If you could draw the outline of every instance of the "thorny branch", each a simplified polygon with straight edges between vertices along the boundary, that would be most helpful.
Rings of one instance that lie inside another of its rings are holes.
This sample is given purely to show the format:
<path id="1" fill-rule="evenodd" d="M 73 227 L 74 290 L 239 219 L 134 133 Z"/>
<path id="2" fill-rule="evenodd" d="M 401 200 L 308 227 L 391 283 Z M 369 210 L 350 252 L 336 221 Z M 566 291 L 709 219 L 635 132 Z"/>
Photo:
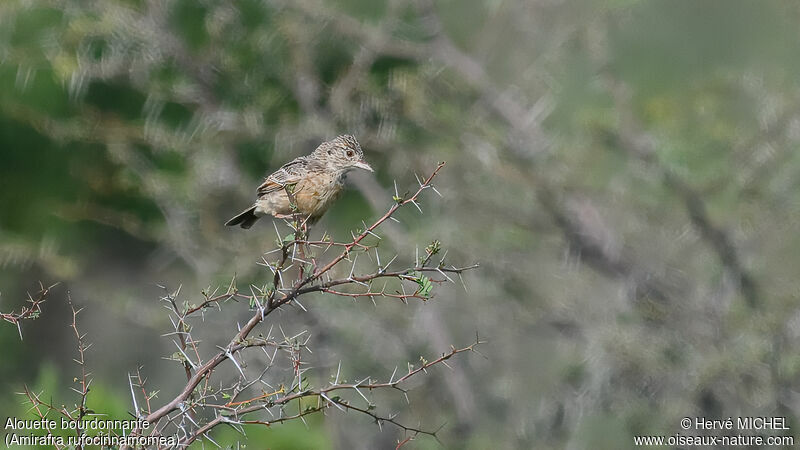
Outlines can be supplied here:
<path id="1" fill-rule="evenodd" d="M 92 381 L 91 373 L 86 370 L 85 354 L 92 344 L 86 344 L 85 340 L 86 334 L 79 331 L 77 320 L 82 308 L 76 309 L 68 293 L 68 300 L 72 314 L 72 319 L 70 325 L 77 342 L 78 357 L 72 359 L 80 368 L 80 377 L 75 377 L 74 382 L 78 384 L 78 388 L 73 387 L 69 388 L 78 395 L 79 401 L 71 411 L 63 405 L 59 407 L 55 406 L 52 401 L 46 401 L 42 399 L 42 393 L 36 394 L 26 384 L 21 395 L 24 395 L 31 406 L 31 410 L 40 419 L 45 419 L 52 412 L 70 421 L 75 421 L 76 425 L 75 430 L 76 435 L 79 439 L 87 432 L 81 425 L 84 419 L 93 412 L 87 408 L 87 400 Z M 53 440 L 53 444 L 57 449 L 66 448 Z M 47 428 L 47 434 L 52 436 L 52 431 Z"/>
<path id="2" fill-rule="evenodd" d="M 45 401 L 41 399 L 42 393 L 38 394 L 30 390 L 26 384 L 22 393 L 27 399 L 27 401 L 31 406 L 30 410 L 40 419 L 44 419 L 48 417 L 49 413 L 53 412 L 69 420 L 73 420 L 73 415 L 63 407 L 59 408 L 53 405 L 52 402 Z M 57 442 L 53 441 L 53 445 L 58 449 L 66 448 L 66 446 L 59 445 Z M 45 428 L 48 435 L 49 436 L 53 435 L 52 430 Z"/>
<path id="3" fill-rule="evenodd" d="M 45 301 L 51 289 L 57 285 L 57 283 L 45 288 L 40 282 L 40 289 L 38 293 L 33 296 L 29 294 L 27 299 L 28 305 L 21 308 L 19 312 L 0 313 L 0 318 L 17 326 L 20 337 L 20 339 L 23 339 L 21 327 L 21 322 L 25 320 L 33 320 L 39 317 L 42 305 Z"/>
<path id="4" fill-rule="evenodd" d="M 85 352 L 90 348 L 92 344 L 85 344 L 84 339 L 86 335 L 80 332 L 77 325 L 77 318 L 82 309 L 76 309 L 72 303 L 71 298 L 68 298 L 72 313 L 72 320 L 71 327 L 78 343 L 78 358 L 72 360 L 80 366 L 80 378 L 77 379 L 80 389 L 70 388 L 79 395 L 80 400 L 75 412 L 76 416 L 76 420 L 80 423 L 88 413 L 86 402 L 92 380 L 90 377 L 91 373 L 86 371 L 85 360 Z M 76 427 L 76 435 L 80 438 L 86 431 L 79 426 Z"/>
<path id="5" fill-rule="evenodd" d="M 435 437 L 438 430 L 432 431 L 406 425 L 396 420 L 396 415 L 382 416 L 374 412 L 375 406 L 364 397 L 362 391 L 371 391 L 376 389 L 393 388 L 405 394 L 408 392 L 400 385 L 410 378 L 436 365 L 447 365 L 445 361 L 462 352 L 475 351 L 475 347 L 485 342 L 477 339 L 472 345 L 458 349 L 452 347 L 450 352 L 443 354 L 433 361 L 424 361 L 422 365 L 416 368 L 410 365 L 407 374 L 395 379 L 393 374 L 388 382 L 371 382 L 368 378 L 357 383 L 341 383 L 337 381 L 322 389 L 308 389 L 271 400 L 266 399 L 281 392 L 276 392 L 264 395 L 240 402 L 230 403 L 221 408 L 226 410 L 229 414 L 218 416 L 200 429 L 195 435 L 187 439 L 183 444 L 188 445 L 218 424 L 223 423 L 238 422 L 242 424 L 270 426 L 279 423 L 300 418 L 307 415 L 323 411 L 332 406 L 342 410 L 353 410 L 369 416 L 378 424 L 389 423 L 401 429 L 414 435 L 423 434 Z M 295 415 L 269 420 L 246 420 L 237 418 L 246 414 L 259 411 L 269 407 L 285 405 L 292 401 L 310 397 L 317 399 L 317 405 L 309 407 Z M 346 390 L 356 392 L 367 401 L 367 408 L 362 408 L 338 396 L 329 395 L 329 393 Z"/>
<path id="6" fill-rule="evenodd" d="M 422 192 L 428 189 L 438 192 L 431 182 L 446 163 L 439 163 L 411 194 L 401 194 L 396 188 L 392 206 L 372 224 L 352 234 L 350 241 L 336 242 L 326 235 L 320 240 L 308 240 L 306 229 L 297 217 L 287 221 L 293 232 L 285 237 L 277 230 L 277 248 L 265 254 L 261 264 L 271 270 L 271 282 L 261 287 L 250 286 L 250 294 L 238 291 L 235 277 L 224 291 L 204 292 L 201 303 L 180 305 L 177 299 L 180 290 L 163 297 L 175 330 L 165 335 L 177 337 L 174 343 L 177 350 L 170 359 L 180 362 L 187 376 L 187 383 L 176 396 L 157 409 L 150 408 L 154 393 L 147 394 L 140 371 L 128 377 L 135 415 L 153 425 L 151 430 L 133 429 L 132 435 L 163 435 L 170 425 L 178 431 L 180 447 L 184 447 L 201 438 L 214 442 L 208 433 L 217 425 L 226 424 L 244 433 L 243 425 L 271 425 L 293 420 L 303 420 L 306 415 L 324 411 L 332 406 L 340 410 L 352 410 L 370 417 L 380 425 L 389 423 L 414 436 L 421 434 L 435 436 L 436 432 L 402 424 L 395 415 L 381 416 L 363 392 L 379 389 L 393 389 L 406 394 L 401 383 L 435 365 L 447 365 L 446 361 L 457 354 L 473 350 L 481 341 L 477 340 L 470 346 L 450 351 L 429 362 L 423 358 L 420 367 L 409 366 L 407 374 L 396 378 L 394 373 L 387 382 L 374 382 L 369 378 L 353 383 L 340 382 L 340 373 L 327 387 L 316 389 L 310 387 L 304 377 L 307 368 L 302 356 L 307 350 L 308 338 L 304 332 L 288 337 L 281 328 L 282 339 L 273 337 L 274 328 L 270 328 L 266 335 L 251 336 L 259 323 L 276 310 L 291 303 L 305 310 L 298 297 L 314 292 L 327 293 L 350 298 L 390 298 L 406 302 L 410 299 L 428 300 L 435 283 L 454 282 L 453 278 L 478 265 L 458 267 L 445 264 L 446 253 L 436 262 L 433 257 L 440 253 L 440 243 L 435 241 L 426 247 L 421 256 L 418 248 L 413 263 L 403 269 L 389 270 L 397 255 L 382 264 L 377 242 L 381 237 L 375 231 L 401 208 L 410 204 L 422 211 L 419 203 Z M 198 341 L 193 338 L 191 319 L 232 300 L 248 302 L 255 314 L 234 335 L 226 346 L 220 347 L 206 362 L 202 359 Z M 293 375 L 292 383 L 273 386 L 263 379 L 275 362 L 279 352 L 289 360 Z M 241 353 L 250 348 L 261 348 L 269 363 L 257 375 L 250 374 Z M 241 376 L 233 385 L 211 381 L 213 372 L 227 359 Z M 378 267 L 374 270 L 362 275 L 355 270 L 359 254 L 366 254 Z M 355 392 L 368 403 L 365 408 L 335 395 L 342 391 Z M 348 276 L 336 278 L 333 272 L 346 261 L 352 264 Z M 328 263 L 318 264 L 316 259 L 332 249 L 338 251 Z M 263 410 L 273 416 L 269 419 L 242 417 Z M 344 286 L 364 286 L 365 292 L 346 292 Z M 297 402 L 297 412 L 287 413 L 284 409 Z M 382 288 L 371 287 L 378 279 L 385 282 Z M 300 276 L 283 275 L 294 268 Z M 316 397 L 316 406 L 302 403 Z M 407 290 L 404 283 L 414 283 L 413 291 Z M 213 418 L 207 420 L 204 412 L 213 411 Z M 313 255 L 313 250 L 321 250 L 321 254 Z M 388 288 L 389 281 L 398 288 Z"/>

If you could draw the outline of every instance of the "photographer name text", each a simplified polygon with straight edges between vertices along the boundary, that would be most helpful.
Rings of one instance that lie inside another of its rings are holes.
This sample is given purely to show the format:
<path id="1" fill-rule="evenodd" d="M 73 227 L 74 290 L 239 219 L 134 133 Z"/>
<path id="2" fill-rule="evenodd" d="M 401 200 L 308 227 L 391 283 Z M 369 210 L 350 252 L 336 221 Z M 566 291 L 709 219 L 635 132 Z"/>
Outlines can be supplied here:
<path id="1" fill-rule="evenodd" d="M 785 417 L 775 416 L 754 416 L 752 417 L 730 417 L 722 419 L 711 419 L 703 417 L 685 417 L 680 422 L 681 428 L 685 430 L 693 429 L 698 430 L 790 430 Z"/>

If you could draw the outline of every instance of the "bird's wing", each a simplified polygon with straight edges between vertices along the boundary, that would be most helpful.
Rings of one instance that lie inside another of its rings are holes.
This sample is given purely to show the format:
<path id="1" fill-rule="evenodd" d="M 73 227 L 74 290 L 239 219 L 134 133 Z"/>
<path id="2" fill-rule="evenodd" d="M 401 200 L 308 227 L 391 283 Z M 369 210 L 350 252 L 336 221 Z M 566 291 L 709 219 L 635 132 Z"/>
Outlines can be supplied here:
<path id="1" fill-rule="evenodd" d="M 306 157 L 299 157 L 282 166 L 282 167 L 267 177 L 263 183 L 258 187 L 257 191 L 258 197 L 279 190 L 281 190 L 288 186 L 298 183 L 307 171 L 308 161 Z"/>

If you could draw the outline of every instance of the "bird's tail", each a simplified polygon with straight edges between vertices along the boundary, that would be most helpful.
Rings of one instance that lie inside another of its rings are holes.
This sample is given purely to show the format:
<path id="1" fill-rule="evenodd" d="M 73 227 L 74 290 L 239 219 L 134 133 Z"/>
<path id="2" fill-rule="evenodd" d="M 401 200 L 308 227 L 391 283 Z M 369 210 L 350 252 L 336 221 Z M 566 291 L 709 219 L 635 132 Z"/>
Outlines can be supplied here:
<path id="1" fill-rule="evenodd" d="M 255 205 L 251 207 L 232 218 L 225 223 L 226 226 L 231 226 L 240 225 L 240 227 L 244 229 L 248 229 L 257 221 L 259 217 L 255 215 L 256 206 Z"/>

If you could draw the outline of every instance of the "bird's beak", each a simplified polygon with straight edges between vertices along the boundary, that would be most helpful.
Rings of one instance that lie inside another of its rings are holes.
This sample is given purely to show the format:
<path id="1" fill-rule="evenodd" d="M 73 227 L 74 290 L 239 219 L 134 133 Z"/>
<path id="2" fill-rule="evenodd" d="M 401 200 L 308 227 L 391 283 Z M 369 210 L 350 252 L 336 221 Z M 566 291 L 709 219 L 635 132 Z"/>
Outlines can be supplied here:
<path id="1" fill-rule="evenodd" d="M 366 170 L 370 172 L 374 172 L 373 168 L 365 161 L 363 160 L 359 160 L 352 165 L 355 167 L 360 168 Z"/>

